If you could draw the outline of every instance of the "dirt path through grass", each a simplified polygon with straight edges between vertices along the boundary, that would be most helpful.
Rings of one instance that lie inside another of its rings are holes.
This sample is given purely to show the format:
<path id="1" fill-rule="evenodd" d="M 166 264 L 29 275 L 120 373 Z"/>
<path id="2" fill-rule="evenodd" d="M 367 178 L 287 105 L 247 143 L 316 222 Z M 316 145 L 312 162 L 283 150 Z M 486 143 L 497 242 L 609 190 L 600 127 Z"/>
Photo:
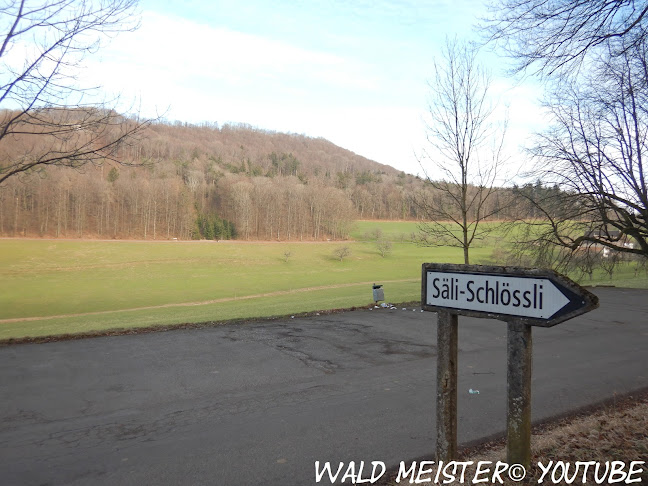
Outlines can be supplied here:
<path id="1" fill-rule="evenodd" d="M 160 305 L 121 309 L 81 313 L 44 316 L 0 319 L 0 324 L 46 320 L 110 314 L 112 313 L 136 311 L 178 307 L 185 307 L 206 305 L 239 300 L 281 296 L 293 293 L 298 293 L 366 285 L 371 285 L 375 282 L 356 282 L 349 283 L 310 287 L 270 292 L 266 293 L 223 298 L 204 301 L 195 302 L 173 303 Z M 380 281 L 387 284 L 392 283 L 414 282 L 420 279 L 401 279 L 395 280 Z"/>

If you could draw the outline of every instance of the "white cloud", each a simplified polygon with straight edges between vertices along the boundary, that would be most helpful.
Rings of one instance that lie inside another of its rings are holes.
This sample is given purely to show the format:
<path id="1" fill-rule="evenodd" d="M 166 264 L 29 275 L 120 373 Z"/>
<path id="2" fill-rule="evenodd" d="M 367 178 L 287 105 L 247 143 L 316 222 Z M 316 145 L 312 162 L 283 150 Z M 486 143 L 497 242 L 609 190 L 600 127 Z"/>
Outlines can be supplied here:
<path id="1" fill-rule="evenodd" d="M 375 89 L 378 81 L 368 73 L 368 69 L 337 55 L 309 50 L 278 41 L 222 28 L 217 28 L 176 17 L 171 17 L 151 12 L 144 12 L 141 29 L 133 33 L 119 35 L 101 54 L 101 60 L 91 65 L 92 77 L 110 90 L 129 93 L 140 86 L 143 99 L 150 98 L 149 89 L 157 96 L 160 90 L 157 86 L 161 83 L 168 88 L 188 86 L 210 97 L 216 89 L 247 86 L 260 89 L 268 82 L 282 83 L 296 87 L 309 85 L 368 90 Z M 173 106 L 173 89 L 166 89 L 167 97 Z M 209 83 L 215 83 L 210 90 Z"/>
<path id="2" fill-rule="evenodd" d="M 190 121 L 244 122 L 261 128 L 320 136 L 364 156 L 412 173 L 422 172 L 415 156 L 426 144 L 422 121 L 426 89 L 421 70 L 411 72 L 407 69 L 418 56 L 410 57 L 405 45 L 395 51 L 408 63 L 402 65 L 388 55 L 357 59 L 353 57 L 353 49 L 327 51 L 322 48 L 308 49 L 300 45 L 173 16 L 148 11 L 143 14 L 142 27 L 137 32 L 121 34 L 89 61 L 85 85 L 103 85 L 108 93 L 121 93 L 126 109 L 135 102 L 145 117 L 163 113 L 170 120 Z M 532 111 L 530 97 L 521 89 L 512 94 L 510 131 L 515 138 L 520 138 Z M 507 82 L 496 88 L 504 93 Z"/>

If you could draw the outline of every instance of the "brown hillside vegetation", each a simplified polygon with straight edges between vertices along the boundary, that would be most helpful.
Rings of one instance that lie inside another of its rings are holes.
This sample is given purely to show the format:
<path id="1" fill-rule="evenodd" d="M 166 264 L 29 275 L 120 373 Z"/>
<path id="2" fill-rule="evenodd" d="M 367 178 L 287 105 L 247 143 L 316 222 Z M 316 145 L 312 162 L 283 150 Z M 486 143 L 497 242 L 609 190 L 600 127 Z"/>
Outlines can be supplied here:
<path id="1" fill-rule="evenodd" d="M 178 122 L 174 124 L 159 123 L 151 126 L 147 139 L 143 141 L 137 149 L 139 153 L 130 155 L 136 157 L 146 157 L 156 160 L 164 160 L 202 159 L 204 163 L 210 156 L 220 158 L 219 165 L 235 167 L 239 171 L 250 172 L 258 176 L 267 174 L 317 176 L 326 172 L 333 174 L 349 172 L 354 174 L 365 172 L 395 176 L 401 173 L 389 165 L 380 164 L 342 148 L 322 138 L 314 138 L 303 135 L 282 133 L 254 128 L 248 125 L 224 125 L 220 128 L 215 124 L 191 125 Z M 274 153 L 280 157 L 292 155 L 294 159 L 284 160 L 274 165 L 270 155 Z M 295 158 L 298 164 L 290 164 Z"/>
<path id="2" fill-rule="evenodd" d="M 322 139 L 256 129 L 246 125 L 191 125 L 178 123 L 153 123 L 135 140 L 119 149 L 118 160 L 139 166 L 131 167 L 106 161 L 78 169 L 47 167 L 9 179 L 0 186 L 0 236 L 81 237 L 157 239 L 179 238 L 289 240 L 346 239 L 353 219 L 421 220 L 413 195 L 421 191 L 434 192 L 421 179 L 365 158 Z M 16 136 L 2 141 L 0 162 L 43 150 L 39 145 L 50 143 L 45 137 L 26 140 Z M 501 191 L 492 203 L 506 207 L 512 196 L 510 191 Z"/>

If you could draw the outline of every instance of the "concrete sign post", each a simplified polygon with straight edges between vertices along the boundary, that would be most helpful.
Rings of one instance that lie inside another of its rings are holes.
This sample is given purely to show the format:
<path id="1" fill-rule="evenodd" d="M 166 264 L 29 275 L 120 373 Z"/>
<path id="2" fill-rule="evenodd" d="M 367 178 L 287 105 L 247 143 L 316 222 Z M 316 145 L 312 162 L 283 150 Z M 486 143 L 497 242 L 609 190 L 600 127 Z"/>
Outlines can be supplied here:
<path id="1" fill-rule="evenodd" d="M 458 314 L 441 311 L 438 313 L 437 342 L 438 355 L 437 360 L 437 408 L 436 412 L 437 426 L 437 455 L 446 461 L 450 458 L 454 458 L 457 453 L 457 420 L 456 416 L 457 404 L 457 371 L 458 337 Z"/>
<path id="2" fill-rule="evenodd" d="M 507 460 L 508 464 L 523 464 L 528 471 L 530 466 L 531 454 L 530 448 L 531 428 L 531 381 L 532 359 L 532 330 L 531 326 L 514 322 L 509 322 L 507 332 Z"/>
<path id="3" fill-rule="evenodd" d="M 508 321 L 507 350 L 507 459 L 509 464 L 521 464 L 528 469 L 530 465 L 532 326 L 550 327 L 599 307 L 598 298 L 569 279 L 551 270 L 530 269 L 490 266 L 425 263 L 422 267 L 422 309 L 438 313 L 437 343 L 438 347 L 437 374 L 437 459 L 445 461 L 456 459 L 457 437 L 456 411 L 457 401 L 457 331 L 459 315 L 497 319 Z"/>

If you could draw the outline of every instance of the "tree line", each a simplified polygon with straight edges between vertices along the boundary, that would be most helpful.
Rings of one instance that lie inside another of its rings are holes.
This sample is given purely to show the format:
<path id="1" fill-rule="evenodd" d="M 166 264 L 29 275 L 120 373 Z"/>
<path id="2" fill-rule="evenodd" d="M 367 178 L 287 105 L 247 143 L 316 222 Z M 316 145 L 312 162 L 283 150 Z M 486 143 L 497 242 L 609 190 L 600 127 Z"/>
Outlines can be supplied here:
<path id="1" fill-rule="evenodd" d="M 270 152 L 261 163 L 256 159 L 233 157 L 225 150 L 208 154 L 195 145 L 187 152 L 171 143 L 158 145 L 158 153 L 152 158 L 150 138 L 144 137 L 141 141 L 125 148 L 120 155 L 131 163 L 131 167 L 111 164 L 87 165 L 78 170 L 54 166 L 24 173 L 19 177 L 8 179 L 0 189 L 0 236 L 96 237 L 104 238 L 185 239 L 228 239 L 232 238 L 293 240 L 342 239 L 347 238 L 351 221 L 358 216 L 347 191 L 335 186 L 329 171 L 316 169 L 297 173 L 300 162 L 293 154 Z M 378 217 L 379 201 L 368 202 L 365 196 L 362 204 L 371 205 L 371 215 Z M 186 132 L 187 126 L 175 127 L 164 125 L 163 130 L 179 128 Z M 193 127 L 196 133 L 203 133 L 202 127 Z M 242 131 L 259 132 L 243 126 Z"/>
<path id="2" fill-rule="evenodd" d="M 303 239 L 344 238 L 348 231 L 348 221 L 355 216 L 352 206 L 340 190 L 314 180 L 309 184 L 305 174 L 316 179 L 320 170 L 324 180 L 331 170 L 315 169 L 297 172 L 300 162 L 292 153 L 270 151 L 261 161 L 253 152 L 254 142 L 244 146 L 246 133 L 252 141 L 278 136 L 246 127 L 236 128 L 160 123 L 144 128 L 142 137 L 119 149 L 118 155 L 123 164 L 114 164 L 108 159 L 80 166 L 76 170 L 56 165 L 39 167 L 21 172 L 19 177 L 8 178 L 0 189 L 0 236 L 96 237 L 109 238 L 182 238 L 228 239 L 238 236 L 245 238 Z M 29 143 L 44 152 L 47 139 L 15 136 L 3 140 L 2 149 L 7 160 L 16 159 Z M 337 161 L 349 167 L 349 161 L 337 156 Z M 287 136 L 289 140 L 306 138 Z"/>
<path id="3" fill-rule="evenodd" d="M 24 236 L 171 239 L 214 239 L 303 240 L 346 239 L 354 219 L 420 220 L 425 217 L 414 196 L 424 193 L 433 196 L 438 190 L 419 178 L 364 159 L 358 168 L 353 162 L 355 155 L 328 142 L 299 135 L 278 134 L 243 126 L 192 126 L 184 124 L 158 123 L 146 128 L 141 139 L 120 149 L 119 156 L 130 165 L 118 165 L 107 161 L 101 164 L 90 164 L 78 169 L 52 166 L 8 179 L 0 189 L 0 236 Z M 501 188 L 491 200 L 491 211 L 501 217 L 526 215 L 509 213 L 518 207 L 509 203 L 515 197 L 513 188 Z M 347 156 L 333 156 L 320 147 L 335 147 L 333 151 Z M 315 151 L 298 149 L 312 145 L 319 148 Z M 284 151 L 276 139 L 287 141 Z M 274 149 L 264 154 L 260 151 Z"/>

